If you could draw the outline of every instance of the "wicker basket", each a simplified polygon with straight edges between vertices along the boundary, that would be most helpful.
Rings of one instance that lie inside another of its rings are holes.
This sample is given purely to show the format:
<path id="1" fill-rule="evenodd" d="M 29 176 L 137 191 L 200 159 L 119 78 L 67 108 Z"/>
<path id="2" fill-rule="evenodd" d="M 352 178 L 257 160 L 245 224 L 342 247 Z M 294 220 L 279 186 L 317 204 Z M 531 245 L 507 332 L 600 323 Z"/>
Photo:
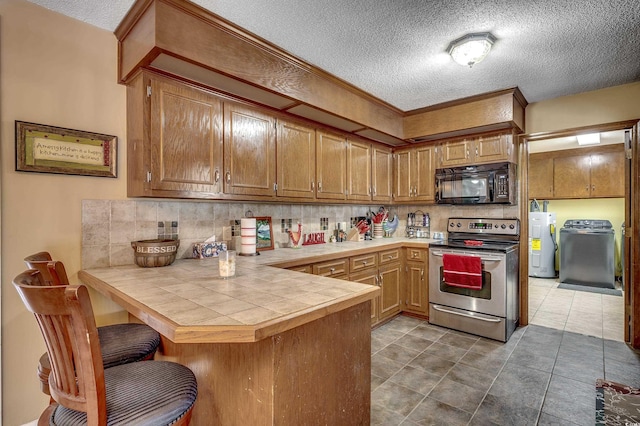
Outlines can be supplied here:
<path id="1" fill-rule="evenodd" d="M 151 239 L 131 242 L 131 245 L 134 250 L 135 263 L 139 266 L 144 267 L 158 267 L 167 266 L 174 262 L 180 242 L 179 240 L 169 239 Z"/>

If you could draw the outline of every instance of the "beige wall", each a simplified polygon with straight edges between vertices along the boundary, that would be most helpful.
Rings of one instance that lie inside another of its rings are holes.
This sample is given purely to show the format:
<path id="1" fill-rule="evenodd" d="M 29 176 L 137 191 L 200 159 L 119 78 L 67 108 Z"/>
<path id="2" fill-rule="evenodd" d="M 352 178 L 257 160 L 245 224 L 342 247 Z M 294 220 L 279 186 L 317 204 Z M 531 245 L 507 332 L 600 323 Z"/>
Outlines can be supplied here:
<path id="1" fill-rule="evenodd" d="M 589 126 L 613 122 L 640 119 L 640 81 L 630 84 L 622 85 L 574 95 L 562 97 L 530 104 L 525 111 L 525 121 L 526 133 L 530 134 L 542 132 L 550 132 L 585 126 Z"/>
<path id="2" fill-rule="evenodd" d="M 27 312 L 11 283 L 12 278 L 24 269 L 23 256 L 45 249 L 63 260 L 75 283 L 81 260 L 81 200 L 87 198 L 124 199 L 126 192 L 124 139 L 126 131 L 125 109 L 126 89 L 116 83 L 117 43 L 115 36 L 111 33 L 49 11 L 22 0 L 2 0 L 0 4 L 0 93 L 1 128 L 2 260 L 2 345 L 3 425 L 16 425 L 35 419 L 47 405 L 48 399 L 39 391 L 35 368 L 39 357 L 44 351 L 44 345 L 35 321 Z M 26 121 L 108 134 L 117 136 L 120 144 L 117 179 L 15 172 L 14 120 Z M 104 299 L 93 299 L 98 312 L 114 311 L 118 308 Z"/>

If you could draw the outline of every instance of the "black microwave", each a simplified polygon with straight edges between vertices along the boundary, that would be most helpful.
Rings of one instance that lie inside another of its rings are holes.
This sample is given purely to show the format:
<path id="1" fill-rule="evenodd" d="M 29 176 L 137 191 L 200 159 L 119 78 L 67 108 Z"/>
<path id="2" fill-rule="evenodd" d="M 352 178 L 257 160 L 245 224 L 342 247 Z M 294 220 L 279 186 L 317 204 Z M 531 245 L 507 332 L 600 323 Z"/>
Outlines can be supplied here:
<path id="1" fill-rule="evenodd" d="M 499 163 L 444 168 L 436 169 L 436 202 L 442 204 L 516 204 L 516 164 L 508 162 Z"/>

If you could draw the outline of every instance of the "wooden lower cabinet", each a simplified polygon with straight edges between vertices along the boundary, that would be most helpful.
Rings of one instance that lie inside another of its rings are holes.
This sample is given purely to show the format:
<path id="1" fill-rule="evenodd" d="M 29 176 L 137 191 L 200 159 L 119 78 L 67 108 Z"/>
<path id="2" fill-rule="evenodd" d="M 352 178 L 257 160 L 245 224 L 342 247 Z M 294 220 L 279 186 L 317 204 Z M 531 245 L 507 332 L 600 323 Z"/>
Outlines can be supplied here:
<path id="1" fill-rule="evenodd" d="M 378 273 L 377 268 L 373 267 L 374 268 L 369 268 L 350 275 L 349 280 L 350 281 L 377 286 L 378 286 Z M 380 297 L 378 297 L 371 300 L 371 321 L 372 325 L 379 321 Z"/>
<path id="2" fill-rule="evenodd" d="M 380 287 L 381 295 L 371 301 L 371 321 L 372 325 L 405 311 L 422 316 L 428 316 L 428 270 L 427 265 L 428 253 L 427 249 L 397 248 L 363 254 L 304 265 L 288 267 L 289 270 L 314 274 L 338 279 L 342 279 Z"/>
<path id="3" fill-rule="evenodd" d="M 405 298 L 403 309 L 405 311 L 424 316 L 428 316 L 428 251 L 423 249 L 406 248 L 406 254 L 405 277 Z"/>
<path id="4" fill-rule="evenodd" d="M 403 275 L 401 262 L 394 262 L 380 267 L 378 271 L 379 281 L 379 285 L 382 291 L 380 299 L 379 321 L 383 320 L 400 312 L 401 310 L 401 284 Z"/>

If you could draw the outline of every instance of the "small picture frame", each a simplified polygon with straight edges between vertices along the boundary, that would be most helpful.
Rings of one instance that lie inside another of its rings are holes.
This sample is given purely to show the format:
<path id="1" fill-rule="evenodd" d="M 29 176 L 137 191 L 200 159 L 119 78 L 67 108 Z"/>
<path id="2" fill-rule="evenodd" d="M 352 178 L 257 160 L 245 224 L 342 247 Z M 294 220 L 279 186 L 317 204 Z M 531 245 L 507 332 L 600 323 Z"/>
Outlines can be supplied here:
<path id="1" fill-rule="evenodd" d="M 117 136 L 108 135 L 26 122 L 16 120 L 15 125 L 16 151 L 16 171 L 78 175 L 117 178 Z"/>
<path id="2" fill-rule="evenodd" d="M 256 251 L 273 250 L 274 248 L 272 225 L 271 217 L 255 217 L 256 221 L 256 236 L 257 240 L 256 247 Z"/>

